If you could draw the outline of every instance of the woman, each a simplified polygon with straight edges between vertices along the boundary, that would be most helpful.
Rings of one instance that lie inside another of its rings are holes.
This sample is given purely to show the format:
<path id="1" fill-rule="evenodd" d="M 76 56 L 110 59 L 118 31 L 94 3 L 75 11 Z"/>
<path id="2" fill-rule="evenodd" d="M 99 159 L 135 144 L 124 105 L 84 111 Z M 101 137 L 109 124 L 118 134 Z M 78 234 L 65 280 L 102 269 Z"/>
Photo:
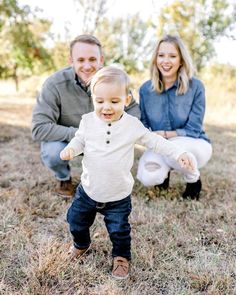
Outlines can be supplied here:
<path id="1" fill-rule="evenodd" d="M 204 167 L 211 157 L 212 153 L 212 147 L 209 139 L 203 129 L 203 122 L 205 110 L 205 94 L 204 87 L 201 81 L 193 77 L 193 69 L 190 57 L 181 39 L 175 36 L 167 35 L 160 40 L 157 44 L 152 58 L 150 67 L 151 79 L 144 83 L 140 89 L 140 98 L 141 120 L 145 126 L 160 135 L 172 141 L 190 153 L 197 169 L 197 174 L 181 168 L 177 162 L 168 159 L 158 154 L 148 150 L 143 154 L 140 160 L 137 174 L 137 178 L 146 186 L 153 186 L 157 185 L 161 189 L 167 189 L 169 185 L 170 170 L 173 169 L 181 172 L 186 182 L 186 188 L 183 194 L 183 198 L 195 199 L 199 199 L 200 192 L 202 186 L 200 176 L 199 168 Z"/>

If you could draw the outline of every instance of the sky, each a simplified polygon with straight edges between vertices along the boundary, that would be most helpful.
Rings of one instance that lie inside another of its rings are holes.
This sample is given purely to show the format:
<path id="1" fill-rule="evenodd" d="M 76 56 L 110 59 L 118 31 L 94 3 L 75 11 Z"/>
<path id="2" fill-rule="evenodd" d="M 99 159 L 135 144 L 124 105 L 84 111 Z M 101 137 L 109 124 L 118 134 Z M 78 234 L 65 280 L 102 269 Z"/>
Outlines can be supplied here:
<path id="1" fill-rule="evenodd" d="M 43 11 L 41 15 L 51 20 L 53 24 L 52 27 L 52 33 L 59 34 L 63 35 L 65 25 L 69 28 L 72 38 L 81 33 L 78 30 L 79 18 L 75 8 L 73 0 L 59 1 L 53 2 L 55 1 L 43 0 L 40 1 L 36 0 L 20 0 L 17 2 L 21 5 L 28 5 L 33 8 L 38 7 L 42 9 Z M 109 16 L 122 16 L 136 13 L 137 12 L 142 12 L 142 17 L 145 17 L 157 15 L 159 10 L 163 4 L 165 5 L 172 0 L 160 0 L 156 1 L 150 0 L 142 0 L 138 1 L 130 0 L 109 0 Z M 222 63 L 227 63 L 236 66 L 236 40 L 232 41 L 225 37 L 222 37 L 215 45 L 216 52 L 217 56 L 213 60 Z M 155 1 L 155 6 L 152 5 Z M 235 34 L 236 37 L 236 31 Z"/>

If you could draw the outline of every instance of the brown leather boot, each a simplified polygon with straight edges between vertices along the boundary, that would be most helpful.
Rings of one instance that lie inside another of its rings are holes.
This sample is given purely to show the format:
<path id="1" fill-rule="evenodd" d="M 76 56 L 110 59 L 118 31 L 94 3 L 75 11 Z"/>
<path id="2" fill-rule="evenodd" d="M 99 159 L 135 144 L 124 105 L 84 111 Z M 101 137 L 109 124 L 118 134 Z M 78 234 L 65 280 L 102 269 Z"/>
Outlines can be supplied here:
<path id="1" fill-rule="evenodd" d="M 129 275 L 130 267 L 129 262 L 126 258 L 119 256 L 113 258 L 113 262 L 112 277 L 116 279 L 126 279 Z"/>
<path id="2" fill-rule="evenodd" d="M 69 180 L 63 181 L 58 181 L 58 183 L 57 187 L 55 191 L 58 195 L 66 199 L 72 198 L 74 194 L 74 187 L 72 183 L 72 179 L 70 178 Z"/>
<path id="3" fill-rule="evenodd" d="M 81 257 L 89 251 L 90 247 L 90 245 L 88 248 L 82 249 L 78 249 L 73 246 L 72 245 L 69 251 L 70 258 L 73 260 L 75 260 Z"/>

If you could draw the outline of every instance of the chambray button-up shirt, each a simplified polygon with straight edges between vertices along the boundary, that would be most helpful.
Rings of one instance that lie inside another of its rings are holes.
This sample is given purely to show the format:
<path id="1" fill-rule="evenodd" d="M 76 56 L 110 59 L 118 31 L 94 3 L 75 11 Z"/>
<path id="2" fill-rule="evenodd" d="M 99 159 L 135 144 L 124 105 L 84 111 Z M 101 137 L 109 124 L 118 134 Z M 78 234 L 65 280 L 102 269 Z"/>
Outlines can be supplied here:
<path id="1" fill-rule="evenodd" d="M 139 92 L 140 96 L 141 120 L 146 127 L 153 131 L 164 130 L 168 131 L 175 130 L 179 136 L 187 136 L 195 138 L 201 138 L 209 142 L 210 141 L 203 129 L 203 122 L 205 111 L 205 90 L 201 81 L 193 77 L 190 82 L 189 87 L 186 93 L 182 95 L 176 95 L 177 81 L 172 87 L 160 94 L 153 90 L 152 91 L 151 80 L 146 81 L 141 87 Z"/>

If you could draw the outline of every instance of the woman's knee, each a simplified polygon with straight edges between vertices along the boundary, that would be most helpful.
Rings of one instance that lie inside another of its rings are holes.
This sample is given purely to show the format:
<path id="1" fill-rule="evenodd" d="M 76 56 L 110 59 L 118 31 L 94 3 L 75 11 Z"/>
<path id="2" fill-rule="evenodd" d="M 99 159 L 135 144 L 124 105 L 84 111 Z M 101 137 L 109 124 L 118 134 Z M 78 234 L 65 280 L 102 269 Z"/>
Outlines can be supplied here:
<path id="1" fill-rule="evenodd" d="M 201 168 L 205 166 L 211 158 L 212 156 L 212 146 L 210 144 L 206 144 L 208 145 L 205 145 L 204 149 L 200 150 L 197 156 L 196 156 L 198 164 L 198 168 Z"/>
<path id="2" fill-rule="evenodd" d="M 149 168 L 144 168 L 141 170 L 140 168 L 137 175 L 137 179 L 145 186 L 150 187 L 148 186 L 153 186 L 158 185 L 164 182 L 166 175 L 162 170 L 161 168 L 157 168 L 154 171 L 152 167 L 149 171 Z"/>

